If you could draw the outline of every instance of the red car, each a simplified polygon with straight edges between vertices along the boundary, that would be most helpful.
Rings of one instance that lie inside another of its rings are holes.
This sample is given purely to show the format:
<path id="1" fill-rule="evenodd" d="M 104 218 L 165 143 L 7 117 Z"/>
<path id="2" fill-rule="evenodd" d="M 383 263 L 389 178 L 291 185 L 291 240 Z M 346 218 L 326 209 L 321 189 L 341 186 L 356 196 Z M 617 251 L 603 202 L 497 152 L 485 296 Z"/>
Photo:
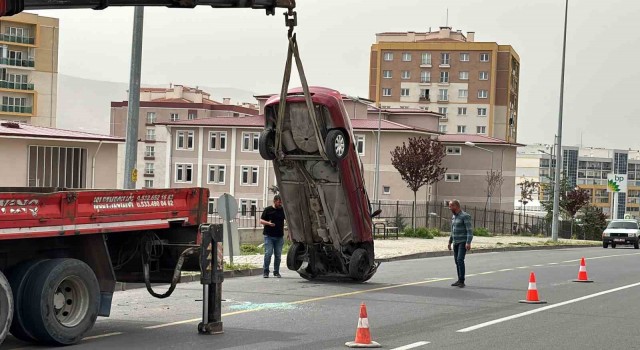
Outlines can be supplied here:
<path id="1" fill-rule="evenodd" d="M 353 131 L 340 93 L 332 89 L 311 86 L 310 93 L 314 109 L 315 119 L 310 116 L 303 92 L 300 88 L 290 90 L 286 98 L 284 118 L 279 119 L 280 96 L 274 96 L 267 101 L 265 108 L 265 128 L 261 134 L 259 144 L 260 155 L 265 159 L 273 161 L 279 191 L 282 198 L 290 234 L 293 243 L 287 256 L 287 265 L 289 269 L 296 271 L 304 278 L 313 279 L 319 276 L 346 276 L 358 281 L 365 281 L 372 277 L 378 266 L 374 261 L 374 249 L 370 203 L 365 189 L 360 161 L 353 143 Z"/>

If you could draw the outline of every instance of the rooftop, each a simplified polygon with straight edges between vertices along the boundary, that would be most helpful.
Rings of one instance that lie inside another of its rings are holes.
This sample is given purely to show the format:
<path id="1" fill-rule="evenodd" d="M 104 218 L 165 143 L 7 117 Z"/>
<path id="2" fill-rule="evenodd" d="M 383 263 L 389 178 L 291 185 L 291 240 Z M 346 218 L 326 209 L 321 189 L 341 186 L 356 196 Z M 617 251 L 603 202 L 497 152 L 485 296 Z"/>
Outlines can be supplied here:
<path id="1" fill-rule="evenodd" d="M 58 129 L 10 122 L 2 122 L 0 125 L 0 138 L 5 137 L 38 138 L 43 138 L 67 140 L 105 141 L 110 142 L 124 142 L 125 140 L 121 138 L 98 134 L 75 131 L 62 129 Z"/>
<path id="2" fill-rule="evenodd" d="M 476 144 L 493 145 L 506 145 L 518 147 L 524 146 L 523 144 L 513 143 L 509 143 L 503 140 L 491 137 L 481 135 L 463 134 L 446 134 L 438 137 L 439 140 L 445 143 L 459 143 L 472 142 Z"/>

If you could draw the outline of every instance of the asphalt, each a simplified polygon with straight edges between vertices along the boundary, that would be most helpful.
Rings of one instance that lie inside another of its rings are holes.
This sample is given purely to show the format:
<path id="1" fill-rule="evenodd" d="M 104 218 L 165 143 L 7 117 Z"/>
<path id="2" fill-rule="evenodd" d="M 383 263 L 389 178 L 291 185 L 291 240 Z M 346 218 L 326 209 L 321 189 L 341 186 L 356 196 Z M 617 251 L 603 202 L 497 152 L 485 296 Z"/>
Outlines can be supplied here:
<path id="1" fill-rule="evenodd" d="M 467 288 L 450 287 L 456 273 L 452 258 L 447 256 L 384 263 L 370 282 L 364 284 L 311 282 L 301 279 L 293 272 L 285 271 L 282 279 L 255 277 L 233 278 L 224 282 L 223 318 L 225 331 L 224 335 L 208 336 L 197 335 L 196 327 L 201 311 L 201 286 L 196 283 L 181 284 L 172 298 L 161 300 L 152 299 L 143 288 L 116 293 L 111 317 L 100 319 L 87 339 L 73 349 L 176 349 L 180 348 L 255 349 L 344 349 L 344 343 L 354 339 L 360 303 L 366 302 L 372 338 L 388 350 L 412 344 L 420 349 L 640 349 L 640 338 L 638 334 L 640 293 L 640 251 L 632 249 L 574 248 L 565 249 L 470 254 L 467 258 Z M 525 297 L 530 271 L 536 272 L 538 292 L 549 304 L 531 305 L 517 303 Z M 577 275 L 581 256 L 587 257 L 588 276 L 596 282 L 585 284 L 571 282 Z M 9 337 L 1 349 L 21 348 L 27 345 Z M 496 319 L 497 323 L 465 332 L 459 332 Z"/>

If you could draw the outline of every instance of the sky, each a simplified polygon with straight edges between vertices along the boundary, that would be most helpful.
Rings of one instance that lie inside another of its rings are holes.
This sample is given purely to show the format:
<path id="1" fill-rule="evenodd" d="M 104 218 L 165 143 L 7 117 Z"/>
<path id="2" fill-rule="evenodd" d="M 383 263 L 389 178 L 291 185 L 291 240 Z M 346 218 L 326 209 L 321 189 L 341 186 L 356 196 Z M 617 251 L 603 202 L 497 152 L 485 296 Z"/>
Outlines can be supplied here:
<path id="1" fill-rule="evenodd" d="M 455 30 L 476 31 L 476 41 L 488 41 L 512 45 L 521 57 L 520 97 L 518 141 L 525 143 L 552 143 L 558 126 L 564 6 L 563 0 L 514 1 L 510 0 L 348 0 L 298 0 L 298 39 L 307 78 L 311 85 L 328 86 L 350 95 L 368 97 L 369 55 L 376 33 L 390 31 L 417 31 L 436 30 L 447 23 Z M 276 16 L 266 16 L 263 11 L 243 9 L 217 9 L 201 6 L 193 9 L 145 8 L 142 80 L 145 84 L 169 84 L 238 88 L 258 94 L 275 93 L 280 89 L 286 55 L 286 30 L 281 9 Z M 625 0 L 570 0 L 565 84 L 563 144 L 622 149 L 640 149 L 640 109 L 637 93 L 640 89 L 640 67 L 637 63 L 640 50 L 640 27 L 636 24 L 640 14 L 640 2 Z M 128 82 L 133 18 L 133 8 L 109 8 L 105 10 L 58 10 L 36 11 L 42 15 L 60 18 L 59 73 L 83 78 L 116 82 Z"/>

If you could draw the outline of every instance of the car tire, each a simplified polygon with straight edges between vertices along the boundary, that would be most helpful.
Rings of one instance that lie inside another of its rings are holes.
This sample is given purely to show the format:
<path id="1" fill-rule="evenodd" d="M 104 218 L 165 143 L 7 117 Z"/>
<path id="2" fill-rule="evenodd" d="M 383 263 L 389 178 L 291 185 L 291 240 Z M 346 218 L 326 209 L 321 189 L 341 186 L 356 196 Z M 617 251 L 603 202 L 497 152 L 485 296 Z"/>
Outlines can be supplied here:
<path id="1" fill-rule="evenodd" d="M 275 131 L 272 129 L 266 129 L 261 132 L 259 138 L 259 142 L 258 146 L 260 155 L 264 160 L 272 160 L 276 159 L 276 155 L 274 150 L 275 148 Z"/>
<path id="2" fill-rule="evenodd" d="M 300 258 L 304 255 L 305 249 L 303 244 L 299 242 L 294 242 L 290 247 L 287 255 L 287 259 L 286 261 L 288 270 L 296 271 L 300 268 L 303 262 Z"/>
<path id="3" fill-rule="evenodd" d="M 325 141 L 325 152 L 329 160 L 335 162 L 343 160 L 347 156 L 349 149 L 349 137 L 345 131 L 338 129 L 333 129 L 328 132 Z"/>
<path id="4" fill-rule="evenodd" d="M 349 264 L 349 275 L 352 279 L 360 282 L 364 282 L 369 274 L 371 268 L 371 264 L 368 253 L 365 249 L 359 248 L 353 252 Z"/>
<path id="5" fill-rule="evenodd" d="M 608 248 L 608 243 L 604 242 L 603 243 L 603 248 Z"/>
<path id="6" fill-rule="evenodd" d="M 82 338 L 94 325 L 99 311 L 100 301 L 100 288 L 95 274 L 87 264 L 79 260 L 73 259 L 52 259 L 41 264 L 31 274 L 24 289 L 24 321 L 32 335 L 41 343 L 56 345 L 69 345 L 79 342 Z"/>
<path id="7" fill-rule="evenodd" d="M 638 241 L 637 240 L 634 244 L 634 249 L 640 249 L 640 245 Z"/>
<path id="8" fill-rule="evenodd" d="M 615 243 L 611 243 L 611 248 L 615 249 L 616 248 L 616 244 Z"/>
<path id="9" fill-rule="evenodd" d="M 1 345 L 9 332 L 10 327 L 12 323 L 12 319 L 14 314 L 14 308 L 13 295 L 11 287 L 9 282 L 3 273 L 0 270 L 0 343 Z"/>
<path id="10" fill-rule="evenodd" d="M 13 321 L 11 325 L 10 332 L 16 338 L 26 342 L 32 342 L 37 340 L 28 329 L 28 327 L 25 323 L 23 313 L 25 301 L 24 295 L 25 293 L 25 287 L 29 278 L 32 274 L 45 260 L 31 260 L 19 264 L 11 269 L 7 276 L 13 292 L 14 302 L 14 312 Z"/>

